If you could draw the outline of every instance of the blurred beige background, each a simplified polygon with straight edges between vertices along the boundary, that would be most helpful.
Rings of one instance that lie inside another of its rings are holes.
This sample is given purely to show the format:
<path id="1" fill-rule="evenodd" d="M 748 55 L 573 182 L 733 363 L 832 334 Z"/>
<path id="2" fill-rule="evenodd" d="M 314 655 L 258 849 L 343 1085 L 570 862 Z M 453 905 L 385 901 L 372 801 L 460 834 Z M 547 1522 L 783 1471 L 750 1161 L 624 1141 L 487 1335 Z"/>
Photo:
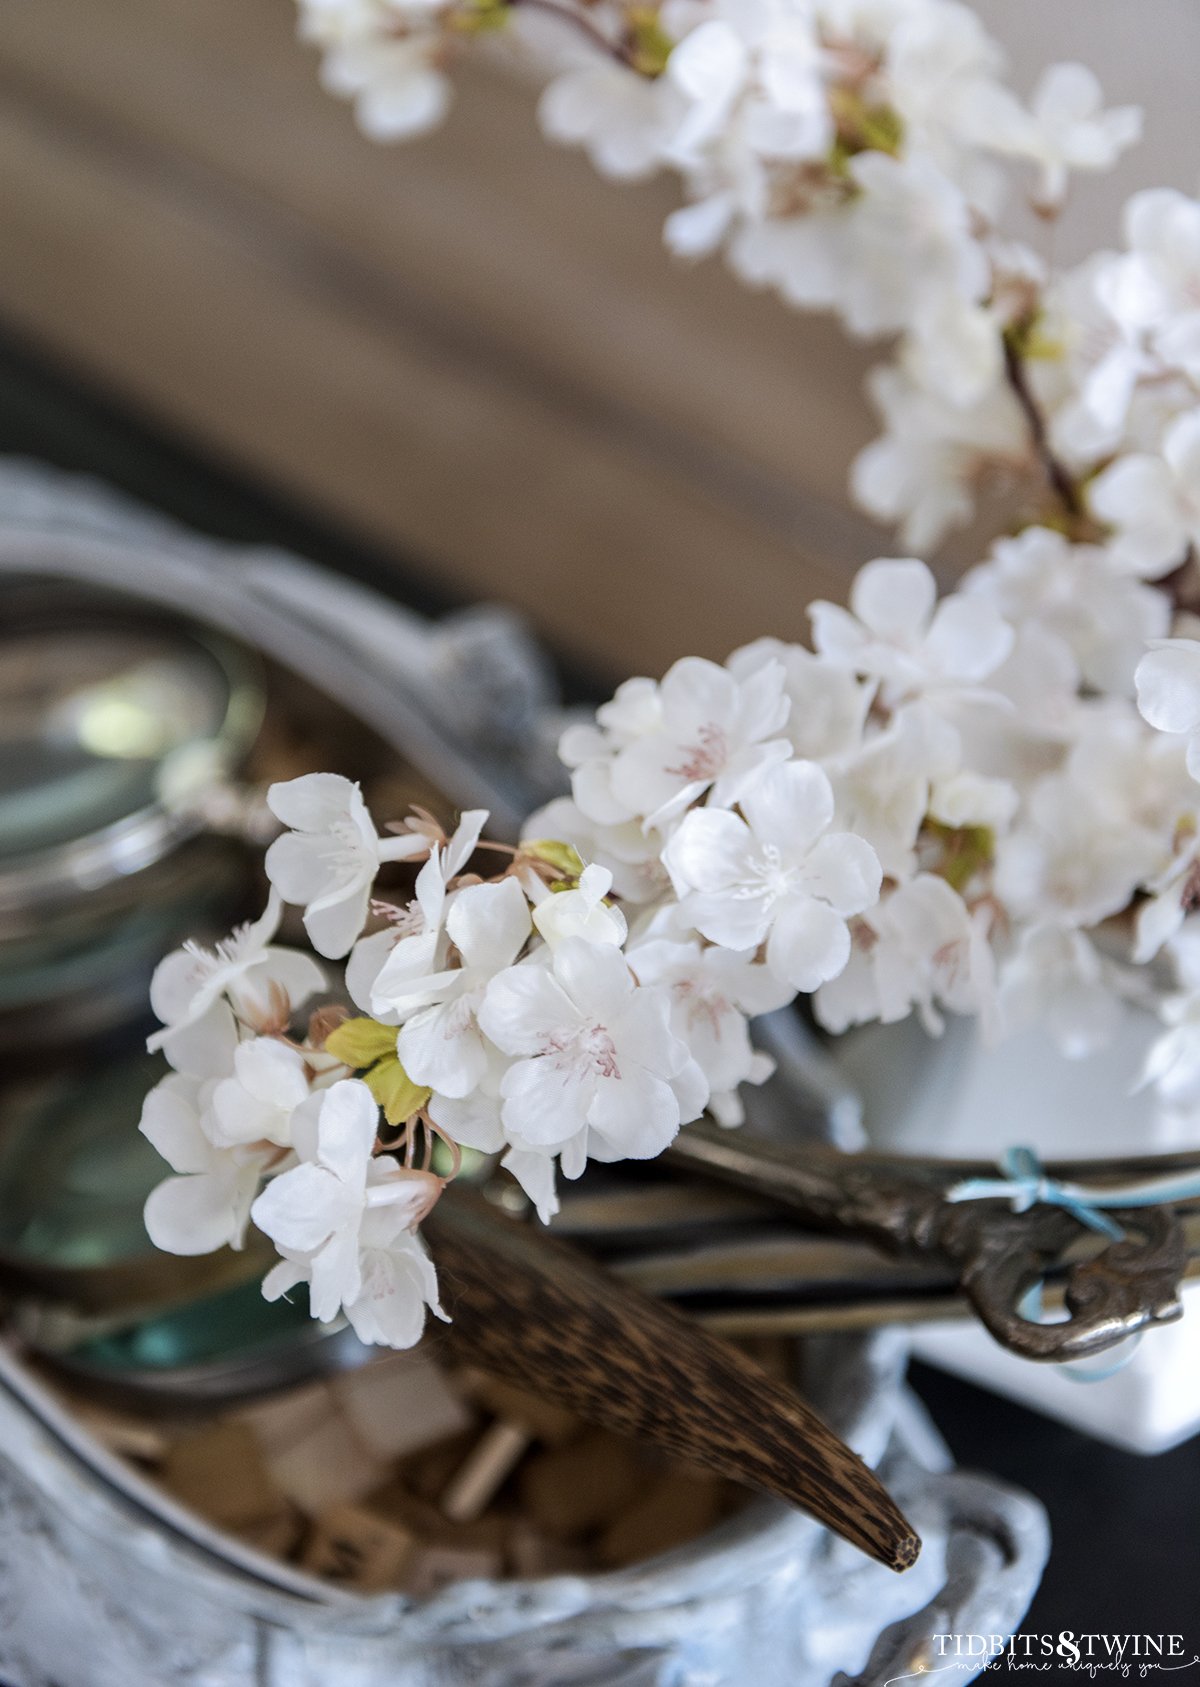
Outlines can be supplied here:
<path id="1" fill-rule="evenodd" d="M 859 389 L 873 351 L 847 345 L 832 322 L 795 316 L 771 297 L 749 295 L 715 263 L 688 269 L 667 257 L 659 230 L 676 192 L 668 180 L 634 188 L 602 182 L 583 158 L 540 141 L 530 88 L 482 65 L 465 78 L 449 127 L 416 145 L 381 149 L 358 136 L 349 109 L 318 91 L 315 55 L 295 42 L 291 0 L 0 0 L 0 324 L 252 475 L 409 559 L 447 589 L 515 601 L 565 651 L 611 673 L 659 669 L 688 649 L 718 655 L 760 631 L 800 633 L 809 596 L 840 593 L 853 566 L 892 545 L 846 501 L 849 457 L 875 430 Z M 1191 0 L 986 0 L 979 8 L 1010 50 L 1022 92 L 1051 59 L 1078 56 L 1099 70 L 1111 101 L 1146 105 L 1148 140 L 1112 177 L 1084 183 L 1056 240 L 1064 258 L 1115 239 L 1119 203 L 1133 187 L 1158 182 L 1200 186 L 1190 73 L 1200 59 L 1200 8 Z"/>

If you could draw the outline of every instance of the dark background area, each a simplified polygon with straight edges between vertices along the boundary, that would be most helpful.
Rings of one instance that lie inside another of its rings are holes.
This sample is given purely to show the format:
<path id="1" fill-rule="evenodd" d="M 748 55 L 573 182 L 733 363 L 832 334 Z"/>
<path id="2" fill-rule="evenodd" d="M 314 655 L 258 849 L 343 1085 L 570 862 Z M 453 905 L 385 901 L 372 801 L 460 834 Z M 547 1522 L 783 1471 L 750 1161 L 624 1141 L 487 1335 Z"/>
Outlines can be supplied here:
<path id="1" fill-rule="evenodd" d="M 1200 1651 L 1200 1439 L 1151 1459 L 1119 1451 L 978 1389 L 918 1364 L 912 1379 L 961 1465 L 990 1472 L 1036 1494 L 1050 1514 L 1054 1545 L 1041 1590 L 1021 1627 L 1024 1633 L 1182 1633 L 1188 1651 Z M 197 529 L 232 540 L 281 544 L 378 588 L 401 592 L 406 604 L 432 614 L 455 606 L 410 559 L 385 556 L 260 487 L 82 386 L 27 348 L 0 334 L 0 450 L 93 474 Z M 597 679 L 574 671 L 562 675 L 569 693 L 598 695 Z M 1060 1670 L 1035 1679 L 1080 1682 L 1088 1677 Z"/>

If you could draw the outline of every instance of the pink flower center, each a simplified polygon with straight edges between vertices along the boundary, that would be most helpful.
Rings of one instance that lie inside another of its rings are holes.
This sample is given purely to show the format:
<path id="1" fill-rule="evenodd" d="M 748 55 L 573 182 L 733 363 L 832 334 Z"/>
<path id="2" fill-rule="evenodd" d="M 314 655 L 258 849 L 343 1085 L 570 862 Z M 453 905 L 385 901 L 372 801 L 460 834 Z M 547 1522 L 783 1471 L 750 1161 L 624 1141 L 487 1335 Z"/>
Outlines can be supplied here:
<path id="1" fill-rule="evenodd" d="M 692 979 L 682 979 L 674 986 L 676 997 L 684 1004 L 690 1024 L 706 1023 L 717 1041 L 721 1039 L 723 1022 L 732 1009 L 729 1001 L 718 993 L 708 993 Z"/>
<path id="2" fill-rule="evenodd" d="M 586 1051 L 588 1060 L 599 1077 L 620 1079 L 621 1073 L 619 1068 L 615 1046 L 609 1033 L 602 1026 L 595 1026 L 580 1039 Z"/>
<path id="3" fill-rule="evenodd" d="M 621 1073 L 614 1041 L 605 1027 L 597 1025 L 572 1032 L 560 1032 L 547 1039 L 543 1054 L 553 1058 L 557 1069 L 581 1075 L 591 1073 L 599 1077 L 620 1080 Z"/>
<path id="4" fill-rule="evenodd" d="M 690 783 L 711 781 L 719 775 L 728 758 L 728 745 L 725 732 L 719 727 L 711 723 L 701 727 L 696 745 L 681 747 L 684 759 L 681 764 L 664 769 L 671 775 L 685 780 Z"/>

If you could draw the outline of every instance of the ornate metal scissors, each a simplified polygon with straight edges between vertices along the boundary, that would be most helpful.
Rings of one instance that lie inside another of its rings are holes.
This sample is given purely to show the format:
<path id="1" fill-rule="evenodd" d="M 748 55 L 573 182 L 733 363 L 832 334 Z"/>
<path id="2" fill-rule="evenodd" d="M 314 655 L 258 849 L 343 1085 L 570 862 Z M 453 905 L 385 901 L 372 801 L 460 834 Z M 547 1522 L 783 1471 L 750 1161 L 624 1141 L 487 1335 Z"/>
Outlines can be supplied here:
<path id="1" fill-rule="evenodd" d="M 871 1242 L 888 1253 L 941 1268 L 950 1275 L 987 1329 L 1002 1345 L 1027 1358 L 1044 1361 L 1077 1360 L 1097 1354 L 1149 1326 L 1174 1321 L 1182 1315 L 1180 1285 L 1187 1266 L 1188 1245 L 1166 1183 L 1158 1204 L 1119 1206 L 1103 1201 L 1108 1218 L 1089 1227 L 1083 1204 L 1048 1175 L 1057 1170 L 1111 1184 L 1134 1174 L 1197 1169 L 1197 1156 L 1093 1162 L 1051 1169 L 1024 1191 L 1025 1209 L 1014 1211 L 994 1168 L 972 1163 L 846 1153 L 821 1145 L 793 1146 L 701 1122 L 683 1131 L 668 1153 L 673 1164 L 752 1192 L 802 1218 L 809 1227 Z M 1039 1323 L 1021 1309 L 1029 1296 L 1052 1272 L 1065 1270 L 1063 1296 L 1067 1317 L 1057 1322 Z M 1104 1246 L 1087 1257 L 1079 1257 L 1078 1243 L 1090 1230 L 1103 1230 Z"/>

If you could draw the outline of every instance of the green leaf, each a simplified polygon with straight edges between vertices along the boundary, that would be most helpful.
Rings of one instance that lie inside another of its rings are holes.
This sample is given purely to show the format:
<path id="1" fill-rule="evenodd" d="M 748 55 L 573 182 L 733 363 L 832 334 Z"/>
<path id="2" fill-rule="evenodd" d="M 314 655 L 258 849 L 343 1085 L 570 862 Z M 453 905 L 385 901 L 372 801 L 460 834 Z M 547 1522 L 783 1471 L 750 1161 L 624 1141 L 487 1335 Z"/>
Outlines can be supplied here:
<path id="1" fill-rule="evenodd" d="M 446 24 L 464 34 L 475 35 L 500 30 L 506 25 L 511 8 L 510 0 L 466 0 L 465 4 L 445 14 Z"/>
<path id="2" fill-rule="evenodd" d="M 954 890 L 962 894 L 977 876 L 987 871 L 995 860 L 995 834 L 991 828 L 981 825 L 954 828 L 938 822 L 928 822 L 928 830 L 942 845 L 942 858 L 935 869 Z"/>
<path id="3" fill-rule="evenodd" d="M 325 1050 L 357 1071 L 375 1064 L 377 1060 L 396 1056 L 397 1027 L 389 1027 L 367 1017 L 354 1017 L 346 1020 L 329 1033 L 325 1041 Z"/>
<path id="4" fill-rule="evenodd" d="M 521 843 L 521 852 L 526 858 L 543 862 L 570 877 L 577 880 L 584 870 L 584 864 L 577 850 L 563 840 L 543 839 Z"/>
<path id="5" fill-rule="evenodd" d="M 849 159 L 866 150 L 876 150 L 898 157 L 904 137 L 903 121 L 894 109 L 885 105 L 869 105 L 859 92 L 844 86 L 835 86 L 830 89 L 829 100 L 837 131 L 830 163 L 835 174 L 841 176 Z"/>
<path id="6" fill-rule="evenodd" d="M 364 1074 L 364 1080 L 383 1109 L 388 1124 L 398 1125 L 407 1121 L 429 1102 L 432 1092 L 430 1088 L 416 1085 L 409 1077 L 397 1056 L 393 1055 L 380 1061 Z"/>
<path id="7" fill-rule="evenodd" d="M 634 70 L 639 74 L 649 78 L 661 76 L 666 69 L 669 58 L 675 44 L 662 28 L 656 6 L 637 6 L 629 9 L 626 18 Z"/>

